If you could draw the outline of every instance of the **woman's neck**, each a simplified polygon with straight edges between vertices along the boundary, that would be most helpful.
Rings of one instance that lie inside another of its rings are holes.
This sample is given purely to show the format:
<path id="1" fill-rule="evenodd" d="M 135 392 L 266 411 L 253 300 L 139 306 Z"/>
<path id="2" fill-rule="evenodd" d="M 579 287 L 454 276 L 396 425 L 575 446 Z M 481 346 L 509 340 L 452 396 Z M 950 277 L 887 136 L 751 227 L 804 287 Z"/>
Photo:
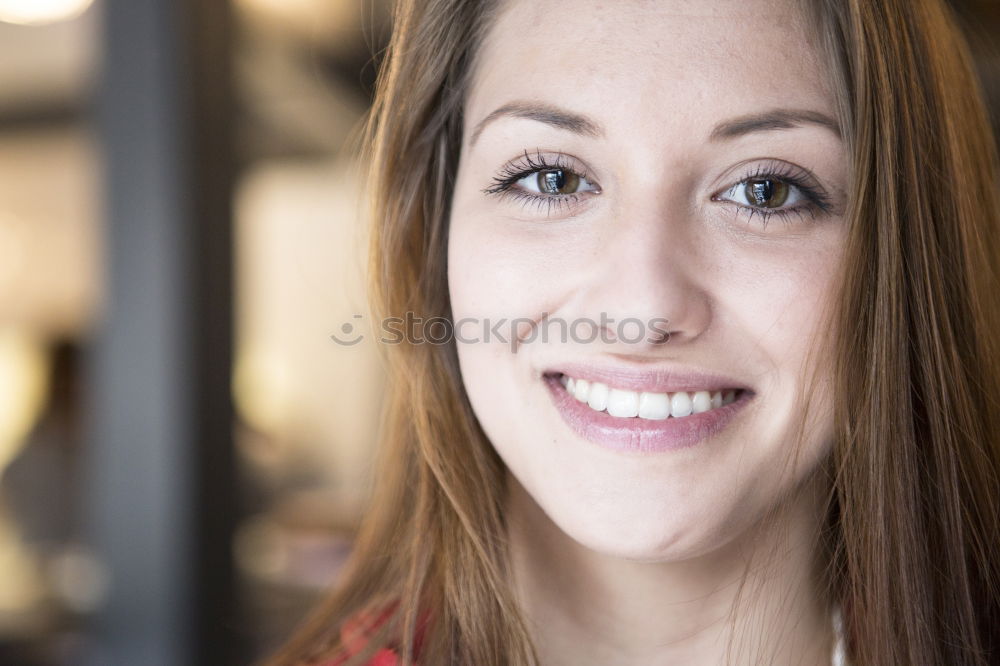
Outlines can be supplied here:
<path id="1" fill-rule="evenodd" d="M 507 512 L 515 588 L 543 666 L 686 664 L 756 664 L 828 666 L 833 645 L 829 603 L 823 598 L 818 580 L 817 550 L 821 500 L 816 480 L 783 505 L 770 527 L 756 526 L 709 554 L 677 562 L 642 562 L 603 555 L 578 544 L 553 523 L 516 480 L 511 478 Z M 747 572 L 747 560 L 752 554 L 751 569 Z"/>

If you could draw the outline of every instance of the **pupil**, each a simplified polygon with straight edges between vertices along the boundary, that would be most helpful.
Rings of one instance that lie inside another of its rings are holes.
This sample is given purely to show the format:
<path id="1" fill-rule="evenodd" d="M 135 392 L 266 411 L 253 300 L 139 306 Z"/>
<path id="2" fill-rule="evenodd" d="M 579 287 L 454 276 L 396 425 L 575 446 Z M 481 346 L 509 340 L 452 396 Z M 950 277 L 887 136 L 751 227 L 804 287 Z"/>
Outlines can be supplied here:
<path id="1" fill-rule="evenodd" d="M 579 178 L 572 172 L 561 169 L 544 170 L 538 173 L 538 182 L 539 188 L 542 192 L 550 194 L 563 194 L 575 192 L 579 182 Z"/>
<path id="2" fill-rule="evenodd" d="M 763 205 L 771 199 L 773 192 L 773 185 L 771 181 L 764 180 L 766 181 L 751 181 L 750 186 L 754 202 L 757 205 Z"/>
<path id="3" fill-rule="evenodd" d="M 788 187 L 785 183 L 769 179 L 750 180 L 745 187 L 745 192 L 749 201 L 754 205 L 761 207 L 772 208 L 780 207 L 788 198 Z"/>
<path id="4" fill-rule="evenodd" d="M 543 181 L 543 190 L 551 193 L 560 191 L 565 185 L 565 173 L 561 170 L 553 170 L 541 173 L 540 175 Z"/>

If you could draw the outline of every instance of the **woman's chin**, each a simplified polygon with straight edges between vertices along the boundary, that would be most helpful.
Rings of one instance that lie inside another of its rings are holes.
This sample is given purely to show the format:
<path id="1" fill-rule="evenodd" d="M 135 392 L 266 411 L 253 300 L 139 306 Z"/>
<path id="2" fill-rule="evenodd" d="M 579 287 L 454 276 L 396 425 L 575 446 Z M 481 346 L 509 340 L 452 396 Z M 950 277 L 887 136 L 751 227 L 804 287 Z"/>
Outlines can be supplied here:
<path id="1" fill-rule="evenodd" d="M 675 562 L 691 559 L 719 549 L 732 541 L 732 536 L 721 529 L 713 528 L 712 523 L 692 518 L 688 520 L 661 521 L 651 520 L 595 520 L 591 522 L 584 520 L 574 520 L 558 527 L 572 540 L 589 550 L 604 556 L 649 563 Z"/>

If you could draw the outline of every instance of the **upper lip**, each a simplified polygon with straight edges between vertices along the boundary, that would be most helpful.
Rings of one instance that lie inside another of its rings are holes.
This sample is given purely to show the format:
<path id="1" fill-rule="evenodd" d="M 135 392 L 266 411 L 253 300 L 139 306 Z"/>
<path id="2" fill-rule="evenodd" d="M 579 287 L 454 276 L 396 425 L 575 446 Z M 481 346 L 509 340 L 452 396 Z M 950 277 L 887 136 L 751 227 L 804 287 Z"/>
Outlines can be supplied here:
<path id="1" fill-rule="evenodd" d="M 665 393 L 724 390 L 729 389 L 740 389 L 751 391 L 750 387 L 731 377 L 718 373 L 704 371 L 693 367 L 676 364 L 641 367 L 627 364 L 598 364 L 574 362 L 568 362 L 551 366 L 544 371 L 545 375 L 564 374 L 572 378 L 603 383 L 610 387 L 640 392 Z"/>

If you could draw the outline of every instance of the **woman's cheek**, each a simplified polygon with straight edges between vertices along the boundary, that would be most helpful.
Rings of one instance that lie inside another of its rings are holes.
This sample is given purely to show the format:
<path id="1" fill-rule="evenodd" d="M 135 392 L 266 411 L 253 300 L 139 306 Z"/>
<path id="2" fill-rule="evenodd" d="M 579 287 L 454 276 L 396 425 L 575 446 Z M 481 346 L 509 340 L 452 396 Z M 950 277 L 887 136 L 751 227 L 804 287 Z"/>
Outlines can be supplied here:
<path id="1" fill-rule="evenodd" d="M 501 230 L 487 228 L 487 223 L 454 219 L 449 249 L 449 278 L 454 317 L 470 316 L 515 318 L 539 316 L 552 289 L 558 287 L 565 262 L 565 255 L 554 261 L 552 244 L 541 239 L 519 237 Z"/>

